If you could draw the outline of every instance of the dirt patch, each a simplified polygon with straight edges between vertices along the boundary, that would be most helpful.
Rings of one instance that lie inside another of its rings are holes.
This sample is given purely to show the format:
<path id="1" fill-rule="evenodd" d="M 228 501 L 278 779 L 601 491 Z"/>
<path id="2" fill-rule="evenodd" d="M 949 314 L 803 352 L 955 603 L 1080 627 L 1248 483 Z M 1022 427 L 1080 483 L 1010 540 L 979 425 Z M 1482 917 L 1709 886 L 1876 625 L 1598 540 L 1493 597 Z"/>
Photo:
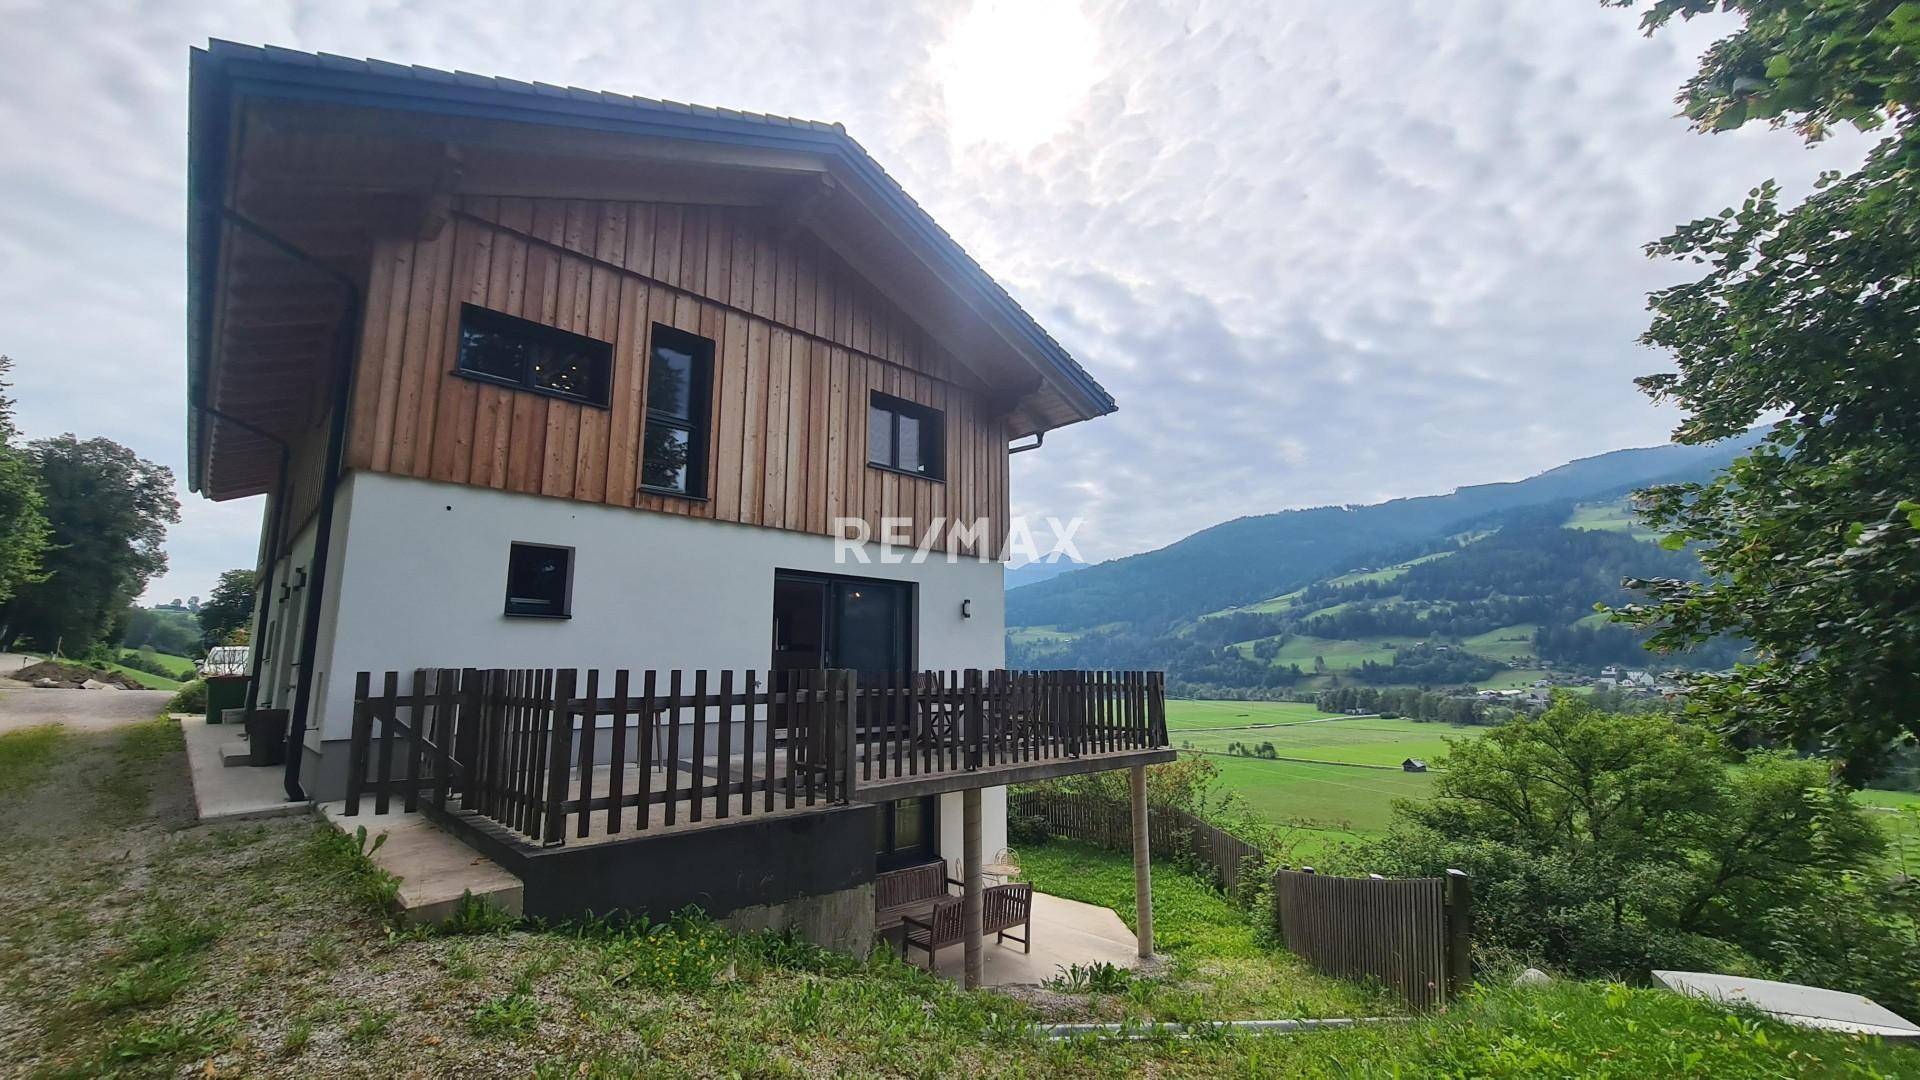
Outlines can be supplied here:
<path id="1" fill-rule="evenodd" d="M 120 689 L 138 690 L 145 689 L 140 683 L 123 674 L 60 661 L 47 660 L 18 669 L 8 676 L 14 681 L 41 688 L 84 688 L 90 682 Z"/>

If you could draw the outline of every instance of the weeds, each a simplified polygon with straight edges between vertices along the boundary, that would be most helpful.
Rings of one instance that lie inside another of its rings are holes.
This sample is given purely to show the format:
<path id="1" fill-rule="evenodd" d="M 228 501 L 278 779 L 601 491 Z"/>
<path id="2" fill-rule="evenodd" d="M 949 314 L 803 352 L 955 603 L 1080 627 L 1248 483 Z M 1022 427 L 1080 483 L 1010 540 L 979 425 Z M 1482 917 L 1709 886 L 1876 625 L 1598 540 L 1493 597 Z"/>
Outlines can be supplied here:
<path id="1" fill-rule="evenodd" d="M 312 1032 L 312 1025 L 310 1021 L 302 1019 L 294 1022 L 290 1027 L 279 1050 L 279 1056 L 284 1059 L 290 1059 L 299 1056 L 310 1043 Z"/>
<path id="2" fill-rule="evenodd" d="M 226 1048 L 233 1041 L 237 1021 L 232 1009 L 221 1009 L 181 1021 L 132 1021 L 122 1028 L 109 1043 L 107 1053 L 108 1058 L 121 1062 L 147 1061 L 154 1058 L 175 1059 L 209 1056 Z"/>
<path id="3" fill-rule="evenodd" d="M 387 834 L 381 833 L 369 840 L 366 828 L 361 825 L 351 837 L 331 827 L 318 826 L 308 852 L 309 861 L 320 874 L 342 886 L 346 892 L 371 912 L 391 924 L 397 921 L 400 914 L 399 893 L 401 882 L 397 877 L 376 865 L 370 857 L 386 842 Z"/>
<path id="4" fill-rule="evenodd" d="M 346 1030 L 345 1037 L 348 1042 L 362 1047 L 385 1038 L 395 1016 L 391 1011 L 376 1010 L 363 1013 L 357 1021 Z"/>
<path id="5" fill-rule="evenodd" d="M 1134 977 L 1132 972 L 1107 962 L 1098 962 L 1084 965 L 1076 964 L 1061 967 L 1058 974 L 1045 983 L 1051 989 L 1068 994 L 1118 994 L 1126 992 L 1132 985 Z"/>
<path id="6" fill-rule="evenodd" d="M 474 896 L 469 890 L 464 892 L 451 914 L 434 929 L 436 933 L 447 936 L 480 935 L 507 932 L 518 927 L 521 920 L 488 898 Z"/>
<path id="7" fill-rule="evenodd" d="M 537 1025 L 544 1010 L 536 999 L 525 993 L 513 993 L 481 1005 L 474 1013 L 469 1023 L 470 1030 L 484 1037 L 498 1037 L 519 1036 L 532 1031 Z"/>

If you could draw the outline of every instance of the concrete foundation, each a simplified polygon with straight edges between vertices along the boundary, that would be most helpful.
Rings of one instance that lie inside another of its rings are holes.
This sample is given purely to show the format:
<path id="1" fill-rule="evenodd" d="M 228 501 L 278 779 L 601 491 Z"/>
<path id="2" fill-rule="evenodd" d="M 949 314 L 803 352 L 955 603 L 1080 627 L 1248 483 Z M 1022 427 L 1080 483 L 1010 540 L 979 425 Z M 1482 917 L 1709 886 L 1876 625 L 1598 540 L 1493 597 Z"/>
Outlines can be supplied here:
<path id="1" fill-rule="evenodd" d="M 768 930 L 779 932 L 791 931 L 822 947 L 864 958 L 871 952 L 875 941 L 874 924 L 874 884 L 867 882 L 855 887 L 823 895 L 797 897 L 777 904 L 759 905 L 739 910 L 718 920 L 729 929 L 740 934 Z"/>

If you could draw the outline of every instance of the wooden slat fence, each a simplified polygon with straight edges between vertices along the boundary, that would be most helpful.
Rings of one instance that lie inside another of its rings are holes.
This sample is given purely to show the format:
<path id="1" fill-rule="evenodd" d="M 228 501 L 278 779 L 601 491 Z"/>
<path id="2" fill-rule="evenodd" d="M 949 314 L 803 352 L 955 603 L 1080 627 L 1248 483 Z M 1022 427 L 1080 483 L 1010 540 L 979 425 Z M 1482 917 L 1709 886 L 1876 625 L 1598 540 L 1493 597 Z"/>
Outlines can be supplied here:
<path id="1" fill-rule="evenodd" d="M 1167 746 L 1162 679 L 1158 672 L 929 671 L 880 675 L 863 687 L 853 671 L 626 671 L 467 668 L 414 671 L 403 689 L 401 672 L 385 672 L 375 693 L 372 673 L 357 674 L 345 815 L 357 815 L 370 794 L 375 814 L 388 813 L 396 795 L 410 812 L 425 798 L 436 808 L 474 812 L 542 844 L 616 833 L 848 802 L 861 784 Z"/>
<path id="2" fill-rule="evenodd" d="M 1281 870 L 1274 875 L 1273 903 L 1278 929 L 1289 948 L 1321 972 L 1344 977 L 1370 977 L 1404 996 L 1415 1008 L 1432 1006 L 1465 988 L 1471 974 L 1470 929 L 1471 889 L 1465 874 L 1451 870 L 1447 877 L 1404 879 L 1338 877 L 1303 871 Z"/>
<path id="3" fill-rule="evenodd" d="M 1183 810 L 1153 806 L 1149 812 L 1149 843 L 1154 850 L 1182 855 L 1206 867 L 1224 891 L 1238 896 L 1250 860 L 1262 860 L 1262 850 Z M 1049 833 L 1117 850 L 1131 851 L 1132 825 L 1128 803 L 1089 795 L 1034 791 L 1015 792 L 1010 801 L 1010 810 L 1043 821 Z"/>
<path id="4" fill-rule="evenodd" d="M 1466 874 L 1450 870 L 1447 877 L 1415 879 L 1345 878 L 1281 869 L 1272 877 L 1272 919 L 1288 947 L 1322 972 L 1346 977 L 1375 978 L 1419 1008 L 1435 1004 L 1464 988 L 1471 978 L 1471 886 Z M 1264 862 L 1262 850 L 1180 809 L 1150 808 L 1149 841 L 1154 850 L 1185 856 L 1208 868 L 1229 895 L 1245 896 L 1246 874 Z M 1048 833 L 1118 850 L 1132 849 L 1131 813 L 1127 802 L 1080 794 L 1025 790 L 1012 795 L 1009 810 L 1042 821 Z"/>

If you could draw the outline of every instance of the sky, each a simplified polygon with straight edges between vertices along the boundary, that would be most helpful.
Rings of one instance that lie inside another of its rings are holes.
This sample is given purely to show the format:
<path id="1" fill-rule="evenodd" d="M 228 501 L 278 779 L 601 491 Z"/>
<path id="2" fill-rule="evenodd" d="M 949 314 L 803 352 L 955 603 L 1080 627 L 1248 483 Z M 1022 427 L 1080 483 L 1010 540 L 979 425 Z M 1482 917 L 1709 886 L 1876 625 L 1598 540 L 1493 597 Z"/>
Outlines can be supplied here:
<path id="1" fill-rule="evenodd" d="M 175 470 L 184 512 L 148 601 L 207 594 L 221 569 L 253 565 L 262 500 L 213 504 L 184 491 L 185 108 L 188 48 L 215 37 L 840 122 L 1117 397 L 1118 414 L 1052 433 L 1041 451 L 1012 458 L 1014 513 L 1084 519 L 1073 538 L 1090 561 L 1151 549 L 1225 519 L 1294 507 L 1368 502 L 1526 476 L 1580 456 L 1663 441 L 1678 417 L 1647 402 L 1630 380 L 1666 363 L 1638 343 L 1647 291 L 1683 278 L 1688 268 L 1648 261 L 1640 248 L 1679 222 L 1716 212 L 1768 176 L 1803 194 L 1819 170 L 1856 164 L 1867 141 L 1851 135 L 1808 150 L 1789 132 L 1756 128 L 1713 137 L 1690 132 L 1671 99 L 1702 48 L 1733 24 L 1709 19 L 1646 39 L 1634 15 L 1587 0 L 1305 0 L 1231 3 L 1048 2 L 762 4 L 737 2 L 106 2 L 0 3 L 0 350 L 14 358 L 18 419 L 27 436 L 104 434 Z"/>

